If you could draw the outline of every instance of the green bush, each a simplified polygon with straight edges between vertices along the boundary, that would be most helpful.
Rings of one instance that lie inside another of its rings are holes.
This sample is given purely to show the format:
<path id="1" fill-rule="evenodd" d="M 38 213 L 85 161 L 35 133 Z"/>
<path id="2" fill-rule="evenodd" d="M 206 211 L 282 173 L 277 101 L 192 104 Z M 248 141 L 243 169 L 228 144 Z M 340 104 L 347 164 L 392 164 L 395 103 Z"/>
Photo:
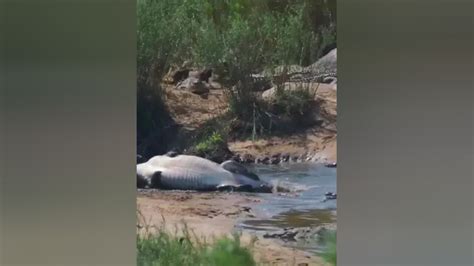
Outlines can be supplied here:
<path id="1" fill-rule="evenodd" d="M 173 235 L 161 229 L 155 234 L 147 234 L 144 236 L 137 235 L 137 266 L 172 266 L 176 265 L 185 266 L 219 266 L 223 265 L 236 266 L 249 266 L 256 265 L 252 255 L 249 249 L 240 245 L 240 241 L 238 236 L 231 238 L 222 238 L 217 240 L 211 245 L 193 238 L 187 229 L 183 229 L 183 236 Z"/>
<path id="2" fill-rule="evenodd" d="M 240 244 L 240 240 L 238 236 L 233 237 L 235 238 L 224 238 L 219 240 L 207 250 L 205 258 L 208 263 L 207 265 L 220 266 L 220 265 L 231 266 L 251 266 L 256 265 L 252 255 L 247 248 L 242 247 Z"/>
<path id="3" fill-rule="evenodd" d="M 227 88 L 231 114 L 245 124 L 250 124 L 253 135 L 269 131 L 270 122 L 268 105 L 258 100 L 252 90 L 255 84 L 250 74 L 272 69 L 276 66 L 293 64 L 308 65 L 314 62 L 321 54 L 324 47 L 336 41 L 335 18 L 335 1 L 317 0 L 255 0 L 137 0 L 138 23 L 137 42 L 138 51 L 137 60 L 138 90 L 139 104 L 149 101 L 140 99 L 149 98 L 150 92 L 139 87 L 149 87 L 156 91 L 160 90 L 159 82 L 172 65 L 181 65 L 186 61 L 199 66 L 211 67 L 220 77 L 220 82 Z M 138 107 L 138 126 L 140 132 L 155 132 L 164 128 L 156 121 L 161 112 L 166 115 L 166 107 L 156 107 Z M 301 114 L 306 105 L 300 106 L 302 96 L 290 97 L 284 96 L 280 106 L 293 99 L 297 101 L 283 111 L 288 114 Z M 159 92 L 152 92 L 155 104 L 162 106 Z"/>
<path id="4" fill-rule="evenodd" d="M 286 90 L 282 88 L 277 88 L 275 95 L 275 99 L 273 105 L 273 109 L 274 113 L 278 115 L 282 115 L 295 120 L 300 120 L 304 119 L 306 115 L 310 112 L 314 102 L 314 95 L 307 89 L 302 86 L 292 90 Z"/>
<path id="5" fill-rule="evenodd" d="M 323 241 L 325 244 L 324 250 L 321 255 L 322 258 L 328 263 L 333 266 L 337 265 L 337 261 L 336 242 L 337 238 L 336 235 L 336 231 L 330 231 L 323 235 Z"/>
<path id="6" fill-rule="evenodd" d="M 197 144 L 195 148 L 198 153 L 202 154 L 206 154 L 211 153 L 216 150 L 220 148 L 221 146 L 226 144 L 226 143 L 220 133 L 214 132 L 213 134 L 203 141 Z"/>

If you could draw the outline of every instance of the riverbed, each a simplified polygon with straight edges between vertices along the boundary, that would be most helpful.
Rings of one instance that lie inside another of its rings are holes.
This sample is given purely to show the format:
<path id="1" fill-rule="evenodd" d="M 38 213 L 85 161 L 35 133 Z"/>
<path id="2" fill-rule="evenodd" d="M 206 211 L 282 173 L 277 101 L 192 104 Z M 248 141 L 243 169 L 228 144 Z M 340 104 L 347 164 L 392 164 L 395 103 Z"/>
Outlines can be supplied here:
<path id="1" fill-rule="evenodd" d="M 255 205 L 253 209 L 258 214 L 258 218 L 244 218 L 239 221 L 236 226 L 244 230 L 248 230 L 260 235 L 271 234 L 286 228 L 292 228 L 315 227 L 327 225 L 333 225 L 336 223 L 337 205 L 337 199 L 327 200 L 324 195 L 328 192 L 337 193 L 337 172 L 336 168 L 328 168 L 321 164 L 309 163 L 301 163 L 297 164 L 275 165 L 259 165 L 252 167 L 252 170 L 258 174 L 260 178 L 269 182 L 287 186 L 296 191 L 295 193 L 284 194 L 259 194 L 258 197 L 262 198 L 262 203 Z M 306 250 L 318 252 L 321 247 L 316 241 L 285 241 L 286 245 Z"/>
<path id="2" fill-rule="evenodd" d="M 313 227 L 328 224 L 335 225 L 337 201 L 331 200 L 325 201 L 324 196 L 325 192 L 336 192 L 336 169 L 313 163 L 297 163 L 282 165 L 260 165 L 248 166 L 263 179 L 272 183 L 279 182 L 281 186 L 286 186 L 294 192 L 271 194 L 224 192 L 168 191 L 158 190 L 138 190 L 137 201 L 137 207 L 139 211 L 138 223 L 140 227 L 147 226 L 163 226 L 173 232 L 184 223 L 198 236 L 211 240 L 215 237 L 225 235 L 229 236 L 236 231 L 241 231 L 244 243 L 251 243 L 254 236 L 258 237 L 254 250 L 257 259 L 264 264 L 275 265 L 297 265 L 301 263 L 311 265 L 323 265 L 322 261 L 316 254 L 320 247 L 317 242 L 283 242 L 276 239 L 264 238 L 264 234 L 286 228 Z"/>

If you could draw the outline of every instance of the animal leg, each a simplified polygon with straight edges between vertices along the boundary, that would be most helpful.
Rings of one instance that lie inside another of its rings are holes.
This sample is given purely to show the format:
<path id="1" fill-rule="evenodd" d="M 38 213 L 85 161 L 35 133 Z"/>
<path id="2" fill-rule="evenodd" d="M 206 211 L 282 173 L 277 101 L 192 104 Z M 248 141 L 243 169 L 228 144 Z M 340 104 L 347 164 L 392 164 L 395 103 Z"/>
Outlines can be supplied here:
<path id="1" fill-rule="evenodd" d="M 152 188 L 160 188 L 161 186 L 161 171 L 158 171 L 154 173 L 149 180 L 149 186 Z"/>

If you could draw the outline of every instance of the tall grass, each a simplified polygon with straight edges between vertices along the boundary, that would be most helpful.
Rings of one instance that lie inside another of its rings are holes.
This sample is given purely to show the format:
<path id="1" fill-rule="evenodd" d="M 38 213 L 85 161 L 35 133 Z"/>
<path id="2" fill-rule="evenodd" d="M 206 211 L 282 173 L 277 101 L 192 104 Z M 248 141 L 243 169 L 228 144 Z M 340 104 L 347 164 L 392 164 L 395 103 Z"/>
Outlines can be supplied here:
<path id="1" fill-rule="evenodd" d="M 137 112 L 138 130 L 138 138 L 152 137 L 169 126 L 169 121 L 162 97 L 160 83 L 164 74 L 173 66 L 179 66 L 186 62 L 190 62 L 195 66 L 211 67 L 219 77 L 227 91 L 230 113 L 244 124 L 243 134 L 251 134 L 255 136 L 270 131 L 272 120 L 268 114 L 269 106 L 257 98 L 252 90 L 255 81 L 251 78 L 250 74 L 272 69 L 278 65 L 288 65 L 292 64 L 307 65 L 314 62 L 321 54 L 325 47 L 336 40 L 335 21 L 335 0 L 189 0 L 137 0 L 138 21 L 137 44 L 138 50 L 137 61 L 138 91 L 139 104 Z"/>
<path id="2" fill-rule="evenodd" d="M 229 238 L 227 237 L 216 240 L 212 245 L 196 239 L 185 227 L 182 232 L 182 236 L 173 235 L 161 229 L 156 233 L 152 234 L 150 233 L 143 236 L 137 235 L 137 266 L 172 266 L 176 265 L 185 266 L 219 266 L 223 265 L 234 266 L 249 266 L 256 265 L 251 252 L 248 248 L 241 246 L 239 237 Z"/>
<path id="3" fill-rule="evenodd" d="M 337 264 L 337 259 L 336 242 L 337 238 L 336 235 L 336 231 L 328 231 L 330 232 L 325 233 L 323 237 L 323 240 L 325 244 L 324 250 L 321 255 L 321 256 L 325 261 L 331 265 L 336 266 Z"/>

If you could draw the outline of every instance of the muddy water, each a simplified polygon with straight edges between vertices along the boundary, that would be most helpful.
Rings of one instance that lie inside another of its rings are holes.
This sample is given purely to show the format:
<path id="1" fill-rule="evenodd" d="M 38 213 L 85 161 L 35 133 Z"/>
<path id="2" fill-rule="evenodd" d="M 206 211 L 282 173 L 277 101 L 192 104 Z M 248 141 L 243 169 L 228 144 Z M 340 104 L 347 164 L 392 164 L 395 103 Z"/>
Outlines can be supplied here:
<path id="1" fill-rule="evenodd" d="M 285 194 L 259 194 L 264 200 L 262 203 L 253 207 L 254 211 L 258 214 L 258 218 L 243 220 L 238 223 L 238 227 L 245 230 L 250 230 L 262 235 L 266 233 L 276 232 L 284 228 L 313 227 L 336 222 L 336 214 L 337 200 L 325 200 L 325 192 L 337 192 L 336 183 L 336 168 L 328 168 L 321 164 L 307 163 L 293 164 L 273 166 L 255 166 L 251 169 L 258 174 L 264 180 L 274 183 L 278 183 L 282 186 L 288 187 L 298 192 Z M 294 243 L 290 241 L 287 245 L 294 246 L 303 249 L 317 251 L 321 246 L 316 242 L 306 241 L 303 243 Z"/>

